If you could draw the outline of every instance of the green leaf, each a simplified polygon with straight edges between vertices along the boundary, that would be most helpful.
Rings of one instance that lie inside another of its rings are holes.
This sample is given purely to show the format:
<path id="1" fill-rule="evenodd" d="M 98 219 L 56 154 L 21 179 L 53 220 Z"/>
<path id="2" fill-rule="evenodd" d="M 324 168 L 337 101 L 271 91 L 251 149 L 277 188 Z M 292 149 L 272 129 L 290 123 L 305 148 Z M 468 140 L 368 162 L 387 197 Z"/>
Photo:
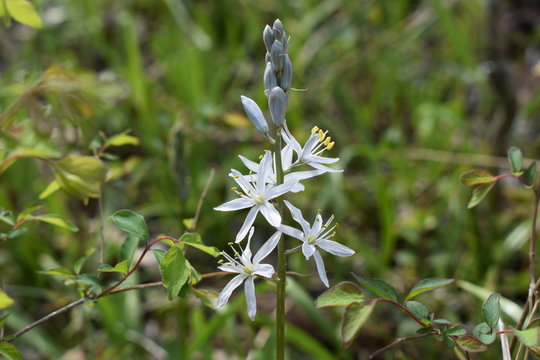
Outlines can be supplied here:
<path id="1" fill-rule="evenodd" d="M 40 274 L 51 276 L 60 276 L 70 278 L 75 278 L 75 274 L 71 271 L 69 269 L 63 268 L 56 268 L 52 269 L 43 271 L 38 271 L 39 275 Z"/>
<path id="2" fill-rule="evenodd" d="M 48 161 L 55 171 L 55 179 L 62 188 L 70 194 L 86 201 L 89 198 L 99 198 L 101 195 L 101 185 L 105 182 L 107 171 L 107 167 L 102 161 L 97 158 L 89 156 L 82 156 L 70 155 L 59 161 Z"/>
<path id="3" fill-rule="evenodd" d="M 513 330 L 513 331 L 521 342 L 533 353 L 537 356 L 540 356 L 540 327 L 535 327 L 530 329 L 522 330 Z"/>
<path id="4" fill-rule="evenodd" d="M 351 282 L 342 282 L 324 292 L 316 299 L 315 304 L 318 308 L 324 307 L 337 306 L 346 306 L 352 303 L 357 302 L 362 302 L 365 298 L 362 293 L 362 290 L 355 284 Z"/>
<path id="5" fill-rule="evenodd" d="M 478 338 L 479 340 L 485 344 L 490 344 L 495 341 L 496 337 L 496 331 L 495 329 L 490 327 L 487 323 L 483 322 L 474 327 L 472 331 L 473 335 L 474 336 Z"/>
<path id="6" fill-rule="evenodd" d="M 379 279 L 365 278 L 358 275 L 352 273 L 353 277 L 364 287 L 370 291 L 377 296 L 386 299 L 398 302 L 398 296 L 394 288 L 390 285 L 384 281 Z"/>
<path id="7" fill-rule="evenodd" d="M 500 313 L 500 294 L 496 293 L 492 293 L 488 298 L 482 307 L 482 313 L 485 321 L 490 328 L 495 328 L 499 319 Z"/>
<path id="8" fill-rule="evenodd" d="M 82 268 L 88 259 L 89 257 L 93 255 L 96 249 L 95 248 L 91 248 L 87 250 L 86 249 L 85 255 L 81 258 L 76 261 L 73 268 L 74 268 L 74 272 L 77 274 L 79 274 Z"/>
<path id="9" fill-rule="evenodd" d="M 220 256 L 221 251 L 215 247 L 204 245 L 199 234 L 195 233 L 187 233 L 183 234 L 179 240 L 181 245 L 184 244 L 193 247 L 206 253 L 214 257 Z"/>
<path id="10" fill-rule="evenodd" d="M 508 159 L 510 163 L 511 166 L 511 170 L 514 175 L 519 176 L 522 170 L 523 163 L 522 162 L 522 153 L 520 149 L 516 147 L 510 147 L 508 150 Z"/>
<path id="11" fill-rule="evenodd" d="M 23 24 L 36 28 L 42 28 L 42 21 L 32 3 L 26 0 L 7 0 L 6 4 L 8 12 L 14 19 Z"/>
<path id="12" fill-rule="evenodd" d="M 31 217 L 31 214 L 35 211 L 39 210 L 42 206 L 40 205 L 36 205 L 38 206 L 32 206 L 27 208 L 20 212 L 18 216 L 17 217 L 17 222 L 29 217 Z"/>
<path id="13" fill-rule="evenodd" d="M 178 246 L 172 246 L 166 253 L 160 265 L 160 271 L 162 275 L 162 281 L 163 285 L 168 291 L 168 299 L 171 301 L 178 295 L 182 287 L 189 279 L 189 272 L 186 266 L 185 259 L 181 250 Z"/>
<path id="14" fill-rule="evenodd" d="M 7 295 L 3 290 L 0 290 L 0 310 L 5 309 L 13 305 L 14 304 L 14 300 Z"/>
<path id="15" fill-rule="evenodd" d="M 70 231 L 75 232 L 79 230 L 77 226 L 66 220 L 60 216 L 52 214 L 47 214 L 43 215 L 33 216 L 31 219 L 35 221 L 39 221 L 48 223 L 65 229 Z"/>
<path id="16" fill-rule="evenodd" d="M 55 180 L 53 180 L 39 195 L 39 199 L 41 200 L 45 199 L 61 188 L 59 183 Z"/>
<path id="17" fill-rule="evenodd" d="M 529 184 L 529 188 L 533 186 L 534 186 L 537 174 L 537 168 L 536 161 L 533 161 L 529 167 L 524 171 L 523 175 L 522 175 L 524 180 Z"/>
<path id="18" fill-rule="evenodd" d="M 417 317 L 420 319 L 427 319 L 429 316 L 429 311 L 427 307 L 423 304 L 419 302 L 415 301 L 407 301 L 405 304 L 406 308 Z"/>
<path id="19" fill-rule="evenodd" d="M 6 359 L 11 360 L 24 360 L 23 356 L 22 355 L 19 350 L 12 345 L 8 343 L 0 343 L 0 355 L 4 356 Z"/>
<path id="20" fill-rule="evenodd" d="M 461 175 L 460 180 L 462 183 L 468 186 L 472 186 L 474 185 L 491 183 L 496 181 L 496 178 L 492 174 L 485 170 L 471 170 Z"/>
<path id="21" fill-rule="evenodd" d="M 126 210 L 120 210 L 116 212 L 111 216 L 107 219 L 111 220 L 122 230 L 137 237 L 138 239 L 144 241 L 148 240 L 149 236 L 147 226 L 144 217 L 130 210 L 124 209 Z"/>
<path id="22" fill-rule="evenodd" d="M 468 335 L 464 335 L 455 340 L 459 347 L 464 350 L 468 352 L 482 352 L 487 350 L 487 346 L 480 341 L 480 340 L 475 337 Z"/>
<path id="23" fill-rule="evenodd" d="M 13 230 L 8 233 L 7 236 L 8 239 L 13 239 L 25 233 L 28 230 L 25 228 L 20 227 L 18 228 Z"/>
<path id="24" fill-rule="evenodd" d="M 119 263 L 117 263 L 113 268 L 111 265 L 107 264 L 101 264 L 98 268 L 97 270 L 101 272 L 117 272 L 126 275 L 129 270 L 128 265 L 129 267 L 128 262 L 127 260 L 124 260 Z"/>
<path id="25" fill-rule="evenodd" d="M 130 265 L 139 243 L 139 239 L 135 236 L 130 234 L 126 238 L 123 243 L 120 249 L 120 259 L 122 260 L 126 260 L 128 261 L 128 265 Z"/>
<path id="26" fill-rule="evenodd" d="M 96 294 L 100 293 L 103 289 L 100 279 L 93 275 L 89 274 L 80 274 L 76 279 L 77 283 L 88 286 L 91 292 L 95 294 Z"/>
<path id="27" fill-rule="evenodd" d="M 166 252 L 164 250 L 160 249 L 151 249 L 152 252 L 155 258 L 157 263 L 159 264 L 162 262 Z"/>
<path id="28" fill-rule="evenodd" d="M 470 209 L 478 205 L 489 192 L 493 187 L 495 183 L 491 183 L 489 184 L 484 184 L 476 187 L 473 191 L 472 197 L 471 198 L 468 204 L 468 209 Z"/>
<path id="29" fill-rule="evenodd" d="M 467 332 L 467 331 L 464 327 L 460 326 L 456 326 L 446 330 L 446 335 L 451 336 L 461 336 L 466 334 Z"/>
<path id="30" fill-rule="evenodd" d="M 105 148 L 112 146 L 134 145 L 138 145 L 139 143 L 139 139 L 133 136 L 128 135 L 124 134 L 119 134 L 113 136 L 106 141 L 104 145 Z"/>
<path id="31" fill-rule="evenodd" d="M 367 302 L 363 303 L 353 302 L 347 306 L 343 315 L 340 330 L 340 336 L 342 341 L 341 346 L 345 347 L 349 346 L 354 339 L 358 334 L 362 326 L 366 322 L 374 308 L 375 303 Z"/>
<path id="32" fill-rule="evenodd" d="M 416 284 L 415 284 L 406 297 L 405 302 L 421 294 L 447 285 L 453 282 L 455 280 L 451 279 L 432 278 L 429 278 L 421 280 Z"/>
<path id="33" fill-rule="evenodd" d="M 0 208 L 0 221 L 6 223 L 7 225 L 14 226 L 16 222 L 16 221 L 11 211 Z"/>

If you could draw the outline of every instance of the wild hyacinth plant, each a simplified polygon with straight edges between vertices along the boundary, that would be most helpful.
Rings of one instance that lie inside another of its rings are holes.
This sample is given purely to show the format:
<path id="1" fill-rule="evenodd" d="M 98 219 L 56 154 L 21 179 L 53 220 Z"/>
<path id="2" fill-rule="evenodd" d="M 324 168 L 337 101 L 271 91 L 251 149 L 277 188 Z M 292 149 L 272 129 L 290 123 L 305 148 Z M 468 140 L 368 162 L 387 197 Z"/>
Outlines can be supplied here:
<path id="1" fill-rule="evenodd" d="M 258 276 L 274 280 L 277 284 L 276 329 L 276 359 L 284 359 L 284 337 L 285 311 L 284 307 L 287 263 L 286 256 L 301 248 L 306 259 L 314 258 L 320 279 L 328 288 L 329 284 L 320 250 L 339 256 L 349 256 L 354 254 L 353 250 L 332 240 L 334 233 L 333 216 L 324 223 L 321 215 L 317 214 L 312 225 L 305 220 L 301 210 L 282 198 L 287 193 L 304 191 L 304 186 L 301 181 L 330 172 L 342 172 L 327 166 L 340 160 L 323 156 L 324 152 L 332 149 L 334 143 L 327 133 L 315 126 L 303 147 L 299 143 L 288 129 L 285 116 L 292 81 L 293 69 L 291 61 L 287 53 L 288 37 L 279 18 L 272 26 L 266 25 L 263 32 L 263 39 L 267 51 L 265 59 L 264 86 L 274 130 L 271 130 L 259 106 L 250 98 L 241 95 L 242 104 L 247 115 L 257 130 L 265 136 L 274 147 L 272 151 L 266 151 L 257 162 L 238 156 L 250 172 L 246 175 L 232 168 L 230 175 L 241 188 L 232 187 L 238 197 L 215 208 L 219 211 L 232 211 L 250 209 L 236 237 L 238 251 L 234 248 L 234 257 L 224 253 L 225 261 L 221 261 L 220 270 L 238 274 L 225 287 L 219 295 L 217 306 L 220 307 L 226 304 L 232 292 L 244 282 L 244 286 L 249 317 L 253 320 L 256 314 L 256 299 L 253 280 Z M 276 231 L 261 247 L 252 257 L 251 239 L 255 230 L 253 224 L 259 212 Z M 285 203 L 292 217 L 299 228 L 283 224 L 283 203 Z M 260 263 L 277 248 L 277 272 L 272 265 Z M 300 241 L 301 245 L 287 249 L 287 235 L 291 241 Z M 248 235 L 247 243 L 243 248 L 241 242 Z"/>

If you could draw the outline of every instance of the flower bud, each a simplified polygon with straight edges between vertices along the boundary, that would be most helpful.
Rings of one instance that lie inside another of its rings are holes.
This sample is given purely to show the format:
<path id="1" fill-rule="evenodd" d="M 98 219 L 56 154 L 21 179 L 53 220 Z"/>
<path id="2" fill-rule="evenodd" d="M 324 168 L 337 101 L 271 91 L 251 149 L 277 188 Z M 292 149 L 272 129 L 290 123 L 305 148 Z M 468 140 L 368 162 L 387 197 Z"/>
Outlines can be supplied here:
<path id="1" fill-rule="evenodd" d="M 241 100 L 246 114 L 258 131 L 264 134 L 268 133 L 269 129 L 268 124 L 261 110 L 257 104 L 251 99 L 245 96 L 241 96 Z"/>
<path id="2" fill-rule="evenodd" d="M 272 63 L 276 71 L 279 72 L 282 70 L 283 66 L 284 58 L 283 60 L 284 49 L 283 45 L 280 41 L 276 40 L 273 44 L 270 51 L 271 55 Z"/>
<path id="3" fill-rule="evenodd" d="M 271 55 L 267 50 L 265 57 L 265 62 L 267 63 L 272 61 Z"/>
<path id="4" fill-rule="evenodd" d="M 287 103 L 286 93 L 280 87 L 276 86 L 270 92 L 268 99 L 271 116 L 274 124 L 279 127 L 283 125 L 285 118 L 285 111 Z"/>
<path id="5" fill-rule="evenodd" d="M 265 68 L 263 80 L 264 80 L 264 84 L 265 92 L 267 96 L 272 89 L 277 86 L 277 82 L 276 75 L 271 62 L 267 62 L 266 68 Z"/>
<path id="6" fill-rule="evenodd" d="M 269 27 L 271 26 L 266 25 L 263 32 L 263 40 L 267 51 L 270 51 L 271 48 L 273 43 L 275 40 L 274 34 L 272 28 Z"/>
<path id="7" fill-rule="evenodd" d="M 281 39 L 283 35 L 284 29 L 282 22 L 278 19 L 276 19 L 273 25 L 274 35 L 277 40 Z"/>
<path id="8" fill-rule="evenodd" d="M 287 35 L 285 31 L 283 31 L 283 34 L 280 40 L 282 43 L 284 47 L 285 52 L 287 52 L 288 46 L 288 40 Z"/>
<path id="9" fill-rule="evenodd" d="M 284 54 L 283 56 L 284 60 L 284 63 L 280 81 L 280 85 L 283 90 L 286 91 L 289 89 L 292 83 L 293 69 L 292 64 L 288 55 L 289 54 Z"/>

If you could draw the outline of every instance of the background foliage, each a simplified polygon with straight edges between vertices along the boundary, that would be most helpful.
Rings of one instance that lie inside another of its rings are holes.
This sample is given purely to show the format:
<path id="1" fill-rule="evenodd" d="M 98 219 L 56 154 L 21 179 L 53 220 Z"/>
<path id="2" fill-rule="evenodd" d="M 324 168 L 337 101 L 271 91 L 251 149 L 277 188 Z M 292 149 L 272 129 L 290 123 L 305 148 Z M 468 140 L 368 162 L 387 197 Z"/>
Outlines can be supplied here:
<path id="1" fill-rule="evenodd" d="M 224 249 L 240 225 L 233 214 L 218 214 L 211 209 L 231 197 L 228 169 L 242 167 L 236 153 L 252 158 L 260 154 L 264 142 L 242 113 L 240 94 L 265 103 L 261 77 L 264 70 L 262 28 L 279 16 L 291 35 L 289 53 L 295 67 L 293 87 L 307 90 L 293 93 L 287 118 L 293 133 L 304 140 L 314 124 L 331 132 L 344 174 L 327 176 L 293 197 L 304 209 L 334 212 L 339 223 L 338 240 L 358 252 L 352 259 L 327 257 L 330 282 L 353 280 L 349 272 L 385 279 L 403 293 L 423 277 L 459 278 L 523 303 L 528 290 L 526 240 L 532 196 L 509 181 L 501 183 L 487 201 L 471 211 L 466 210 L 470 190 L 459 183 L 459 174 L 472 168 L 509 169 L 503 157 L 509 144 L 518 145 L 529 157 L 537 157 L 540 96 L 539 6 L 532 1 L 428 0 L 388 1 L 308 0 L 296 1 L 104 1 L 34 1 L 44 25 L 39 31 L 13 21 L 10 27 L 0 26 L 0 99 L 1 119 L 0 158 L 3 162 L 15 147 L 20 155 L 1 175 L 0 206 L 17 214 L 36 205 L 43 206 L 35 213 L 60 215 L 79 230 L 74 232 L 42 222 L 28 222 L 27 232 L 13 239 L 0 240 L 0 273 L 5 291 L 17 301 L 5 326 L 8 334 L 78 297 L 78 290 L 61 279 L 39 273 L 56 267 L 71 268 L 91 249 L 99 247 L 101 230 L 106 240 L 105 260 L 112 264 L 124 237 L 106 217 L 126 207 L 144 215 L 152 238 L 164 233 L 177 237 L 189 228 L 206 182 L 214 174 L 196 229 L 206 244 Z M 243 296 L 237 296 L 224 312 L 215 312 L 193 296 L 169 302 L 163 287 L 127 292 L 98 300 L 94 307 L 81 306 L 29 332 L 15 342 L 28 358 L 119 358 L 218 358 L 224 356 L 263 358 L 272 350 L 272 297 L 264 292 L 270 288 L 261 282 L 259 303 L 261 316 L 252 324 L 244 313 Z M 339 312 L 314 310 L 313 299 L 325 289 L 315 276 L 294 278 L 289 287 L 290 311 L 288 332 L 293 358 L 357 358 L 385 345 L 395 337 L 414 333 L 414 325 L 381 306 L 349 350 L 340 349 L 337 334 Z M 39 201 L 39 197 L 55 176 L 47 162 L 27 153 L 32 148 L 43 158 L 59 158 L 71 154 L 90 156 L 106 149 L 105 162 L 110 170 L 100 201 L 88 193 L 57 191 Z M 463 282 L 436 292 L 430 308 L 457 322 L 472 323 L 482 303 Z M 452 352 L 442 344 L 422 341 L 403 345 L 385 356 L 393 359 L 452 358 Z M 160 280 L 156 262 L 149 255 L 133 280 L 140 283 Z M 202 273 L 216 271 L 215 258 L 189 250 L 190 261 Z M 221 279 L 205 280 L 197 287 L 217 292 L 226 283 Z M 300 273 L 314 273 L 300 257 L 292 259 L 292 267 Z M 83 267 L 92 273 L 99 264 L 98 250 Z M 106 140 L 126 132 L 133 137 L 113 145 Z"/>

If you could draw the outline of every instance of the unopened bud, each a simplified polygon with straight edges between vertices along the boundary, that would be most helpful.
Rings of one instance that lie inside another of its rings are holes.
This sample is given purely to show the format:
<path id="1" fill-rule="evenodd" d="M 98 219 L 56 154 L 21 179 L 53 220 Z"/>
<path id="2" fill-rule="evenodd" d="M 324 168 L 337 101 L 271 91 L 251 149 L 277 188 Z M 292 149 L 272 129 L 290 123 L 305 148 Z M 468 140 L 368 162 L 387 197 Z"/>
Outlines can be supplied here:
<path id="1" fill-rule="evenodd" d="M 263 31 L 263 40 L 267 51 L 270 51 L 272 45 L 276 38 L 275 39 L 274 33 L 272 29 L 269 25 L 266 25 Z"/>
<path id="2" fill-rule="evenodd" d="M 280 127 L 284 123 L 285 117 L 285 111 L 287 103 L 287 98 L 282 88 L 275 86 L 271 91 L 268 98 L 269 102 L 269 107 L 273 122 L 276 126 Z"/>
<path id="3" fill-rule="evenodd" d="M 284 31 L 284 28 L 282 22 L 278 19 L 276 19 L 273 25 L 274 35 L 276 39 L 281 39 L 283 35 Z"/>
<path id="4" fill-rule="evenodd" d="M 265 57 L 265 62 L 267 63 L 272 61 L 272 59 L 271 55 L 269 51 L 267 51 Z"/>
<path id="5" fill-rule="evenodd" d="M 273 66 L 276 71 L 279 72 L 281 71 L 283 67 L 284 59 L 283 55 L 284 53 L 284 49 L 283 45 L 280 41 L 276 40 L 273 44 L 270 52 Z"/>
<path id="6" fill-rule="evenodd" d="M 272 89 L 277 86 L 277 82 L 276 75 L 271 62 L 267 62 L 267 64 L 264 73 L 264 84 L 265 92 L 267 96 Z"/>
<path id="7" fill-rule="evenodd" d="M 258 131 L 264 134 L 268 133 L 269 129 L 268 124 L 261 110 L 257 104 L 251 99 L 245 96 L 241 96 L 241 100 L 246 114 Z"/>
<path id="8" fill-rule="evenodd" d="M 286 52 L 287 52 L 288 46 L 288 40 L 287 35 L 285 31 L 283 31 L 283 34 L 280 40 L 282 43 L 284 47 L 285 51 Z"/>
<path id="9" fill-rule="evenodd" d="M 280 85 L 283 90 L 286 91 L 289 89 L 292 83 L 293 69 L 292 64 L 288 55 L 284 54 L 283 56 L 284 60 L 283 68 L 280 81 Z"/>

